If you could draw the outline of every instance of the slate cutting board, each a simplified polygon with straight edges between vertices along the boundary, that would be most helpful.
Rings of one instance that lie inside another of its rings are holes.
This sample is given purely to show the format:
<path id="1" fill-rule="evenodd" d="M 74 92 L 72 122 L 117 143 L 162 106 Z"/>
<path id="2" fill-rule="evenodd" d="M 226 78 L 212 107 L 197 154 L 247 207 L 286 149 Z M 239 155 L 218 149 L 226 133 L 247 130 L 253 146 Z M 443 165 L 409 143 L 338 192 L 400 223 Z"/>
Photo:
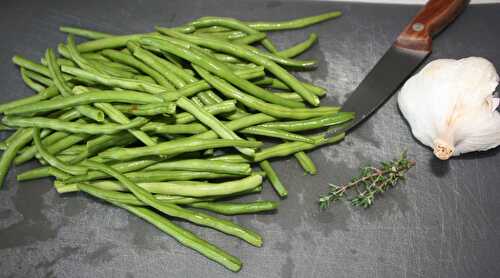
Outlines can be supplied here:
<path id="1" fill-rule="evenodd" d="M 37 165 L 33 163 L 11 170 L 6 183 L 0 191 L 0 277 L 500 277 L 500 196 L 499 149 L 479 154 L 471 154 L 445 162 L 435 160 L 431 152 L 413 139 L 392 98 L 378 113 L 341 143 L 315 150 L 311 154 L 319 169 L 318 176 L 304 176 L 294 159 L 274 162 L 291 195 L 282 202 L 278 213 L 234 217 L 235 221 L 260 231 L 265 241 L 264 247 L 258 249 L 219 233 L 184 223 L 180 223 L 242 259 L 245 265 L 239 274 L 232 273 L 179 244 L 153 227 L 121 210 L 79 194 L 57 196 L 49 179 L 17 183 L 14 175 Z M 149 31 L 155 25 L 176 25 L 203 15 L 231 16 L 249 20 L 276 20 L 311 15 L 331 10 L 341 10 L 346 14 L 340 19 L 298 31 L 277 33 L 271 36 L 280 48 L 302 40 L 312 31 L 319 33 L 320 42 L 302 57 L 314 57 L 321 61 L 319 69 L 300 76 L 329 89 L 326 103 L 341 103 L 367 73 L 418 9 L 414 6 L 356 4 L 328 2 L 252 1 L 95 1 L 44 1 L 3 1 L 0 13 L 0 100 L 5 101 L 32 94 L 21 82 L 17 68 L 10 63 L 11 56 L 18 53 L 34 59 L 39 59 L 47 47 L 54 47 L 66 37 L 57 31 L 59 25 L 76 25 L 118 34 Z M 392 158 L 406 148 L 418 165 L 409 173 L 408 182 L 390 191 L 369 210 L 353 208 L 346 204 L 337 204 L 325 212 L 319 212 L 316 201 L 318 195 L 326 190 L 328 182 L 341 182 L 349 179 L 359 166 Z M 500 5 L 478 5 L 471 7 L 434 42 L 434 54 L 428 59 L 466 57 L 471 55 L 487 57 L 500 71 L 500 38 L 499 33 Z M 267 185 L 261 198 L 277 199 Z"/>

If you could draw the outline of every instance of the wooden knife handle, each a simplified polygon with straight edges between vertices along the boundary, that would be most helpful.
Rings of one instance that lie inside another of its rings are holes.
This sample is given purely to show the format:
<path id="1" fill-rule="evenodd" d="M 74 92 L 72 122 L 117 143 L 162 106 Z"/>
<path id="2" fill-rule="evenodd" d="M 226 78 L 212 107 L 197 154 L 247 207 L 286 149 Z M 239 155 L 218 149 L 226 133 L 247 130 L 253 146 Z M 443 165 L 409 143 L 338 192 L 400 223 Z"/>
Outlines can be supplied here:
<path id="1" fill-rule="evenodd" d="M 431 51 L 432 43 L 432 37 L 442 30 L 458 16 L 465 8 L 468 4 L 469 0 L 429 0 L 426 4 L 406 27 L 402 33 L 398 37 L 395 43 L 396 47 L 419 51 Z"/>

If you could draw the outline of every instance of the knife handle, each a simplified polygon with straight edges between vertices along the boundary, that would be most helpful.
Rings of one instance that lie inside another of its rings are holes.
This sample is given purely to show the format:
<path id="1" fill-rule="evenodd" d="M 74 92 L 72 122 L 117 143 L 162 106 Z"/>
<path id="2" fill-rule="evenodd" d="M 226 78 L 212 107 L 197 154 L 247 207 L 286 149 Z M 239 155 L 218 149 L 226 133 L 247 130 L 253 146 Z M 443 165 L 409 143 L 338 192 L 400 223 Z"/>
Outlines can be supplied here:
<path id="1" fill-rule="evenodd" d="M 468 4 L 469 0 L 429 0 L 425 5 L 405 28 L 403 32 L 398 37 L 395 43 L 395 47 L 419 51 L 431 51 L 432 43 L 432 37 L 442 30 L 456 18 L 465 8 Z"/>

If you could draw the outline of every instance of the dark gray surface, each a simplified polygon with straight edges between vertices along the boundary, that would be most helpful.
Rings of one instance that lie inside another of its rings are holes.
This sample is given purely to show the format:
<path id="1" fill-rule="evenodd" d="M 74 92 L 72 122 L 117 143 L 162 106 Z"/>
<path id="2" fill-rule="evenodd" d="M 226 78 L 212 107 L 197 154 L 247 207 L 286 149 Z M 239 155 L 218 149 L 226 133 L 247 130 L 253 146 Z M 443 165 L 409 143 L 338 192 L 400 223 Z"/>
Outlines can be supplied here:
<path id="1" fill-rule="evenodd" d="M 311 153 L 319 168 L 319 175 L 307 178 L 294 160 L 275 162 L 291 194 L 282 202 L 278 213 L 235 217 L 235 221 L 258 230 L 266 240 L 264 246 L 259 249 L 219 233 L 183 223 L 201 236 L 213 242 L 242 259 L 244 266 L 240 274 L 234 274 L 177 243 L 151 226 L 125 212 L 79 194 L 58 197 L 48 179 L 17 184 L 14 175 L 34 165 L 13 168 L 0 194 L 0 277 L 499 277 L 500 273 L 500 193 L 498 168 L 500 157 L 498 149 L 485 153 L 467 155 L 445 162 L 435 160 L 430 150 L 416 143 L 398 111 L 394 97 L 381 110 L 340 144 L 319 149 Z M 149 30 L 156 24 L 178 24 L 202 15 L 222 15 L 250 19 L 283 19 L 340 9 L 346 14 L 340 19 L 303 30 L 274 34 L 273 38 L 281 48 L 301 40 L 311 31 L 319 32 L 321 42 L 304 56 L 322 60 L 319 70 L 301 76 L 329 88 L 328 103 L 342 102 L 389 46 L 391 42 L 416 11 L 418 7 L 317 2 L 172 1 L 62 1 L 3 1 L 0 13 L 0 81 L 3 101 L 32 94 L 23 84 L 16 67 L 10 64 L 11 56 L 18 53 L 37 60 L 47 47 L 55 47 L 65 36 L 57 31 L 59 25 L 78 25 L 115 33 L 141 32 Z M 369 210 L 353 208 L 346 204 L 337 204 L 325 212 L 318 212 L 316 197 L 327 189 L 327 183 L 346 181 L 361 164 L 392 158 L 405 148 L 418 164 L 409 174 L 408 182 L 390 191 Z M 459 58 L 473 55 L 486 57 L 500 69 L 500 39 L 498 32 L 500 5 L 471 7 L 434 42 L 434 52 L 430 58 Z M 267 185 L 261 198 L 277 199 Z"/>

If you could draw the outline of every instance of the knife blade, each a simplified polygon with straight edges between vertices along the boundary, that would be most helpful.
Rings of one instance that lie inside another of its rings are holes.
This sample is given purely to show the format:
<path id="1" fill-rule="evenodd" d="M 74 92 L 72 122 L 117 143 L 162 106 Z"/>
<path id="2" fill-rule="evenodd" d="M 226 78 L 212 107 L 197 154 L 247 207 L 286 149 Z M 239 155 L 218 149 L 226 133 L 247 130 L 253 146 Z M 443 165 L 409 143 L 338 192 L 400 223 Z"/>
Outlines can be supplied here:
<path id="1" fill-rule="evenodd" d="M 465 8 L 468 4 L 469 0 L 430 0 L 426 4 L 417 14 L 405 28 L 392 45 L 353 92 L 342 106 L 343 111 L 355 112 L 355 118 L 347 124 L 330 128 L 325 134 L 325 138 L 329 138 L 342 132 L 350 131 L 364 121 L 389 99 L 431 52 L 432 42 L 432 37 L 441 31 L 455 19 Z"/>

